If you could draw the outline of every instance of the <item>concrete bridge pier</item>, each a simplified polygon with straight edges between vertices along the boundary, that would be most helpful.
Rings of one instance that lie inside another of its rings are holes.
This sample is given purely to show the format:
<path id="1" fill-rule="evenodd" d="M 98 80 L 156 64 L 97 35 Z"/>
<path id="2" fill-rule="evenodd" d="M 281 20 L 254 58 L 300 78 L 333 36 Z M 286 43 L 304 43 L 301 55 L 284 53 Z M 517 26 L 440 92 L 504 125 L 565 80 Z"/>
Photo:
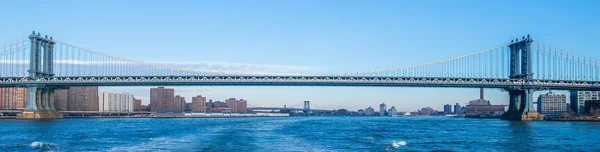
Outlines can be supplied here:
<path id="1" fill-rule="evenodd" d="M 501 117 L 502 120 L 515 120 L 526 121 L 543 120 L 543 115 L 536 111 L 533 106 L 533 95 L 534 89 L 512 89 L 508 90 L 509 94 L 509 107 L 508 111 L 504 113 Z"/>
<path id="2" fill-rule="evenodd" d="M 59 119 L 63 118 L 63 114 L 59 112 L 55 109 L 53 105 L 54 93 L 54 88 L 40 88 L 36 86 L 27 86 L 28 92 L 28 103 L 26 109 L 21 113 L 17 114 L 17 119 Z"/>

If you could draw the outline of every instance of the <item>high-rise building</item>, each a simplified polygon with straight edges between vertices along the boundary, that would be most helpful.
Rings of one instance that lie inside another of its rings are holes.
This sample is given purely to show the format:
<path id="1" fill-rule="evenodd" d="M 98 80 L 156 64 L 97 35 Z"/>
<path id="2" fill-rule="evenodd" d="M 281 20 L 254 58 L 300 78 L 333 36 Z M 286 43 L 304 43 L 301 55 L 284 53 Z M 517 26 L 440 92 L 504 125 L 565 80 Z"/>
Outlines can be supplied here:
<path id="1" fill-rule="evenodd" d="M 174 98 L 174 102 L 176 103 L 172 105 L 174 106 L 169 109 L 177 109 L 179 111 L 184 111 L 185 109 L 185 97 L 181 97 L 180 95 L 176 95 Z"/>
<path id="2" fill-rule="evenodd" d="M 55 90 L 55 96 L 54 94 L 55 99 L 54 104 L 56 110 L 63 111 L 67 111 L 68 109 L 67 102 L 68 104 L 68 90 L 66 89 L 63 89 L 59 90 Z"/>
<path id="3" fill-rule="evenodd" d="M 232 112 L 238 112 L 242 113 L 247 112 L 247 101 L 242 99 L 238 100 L 237 100 L 234 98 L 230 98 L 225 101 L 225 102 L 227 106 L 230 110 Z"/>
<path id="4" fill-rule="evenodd" d="M 92 86 L 88 87 L 72 87 L 68 89 L 67 96 L 67 111 L 97 111 L 99 110 L 98 93 L 98 87 L 96 86 Z"/>
<path id="5" fill-rule="evenodd" d="M 152 112 L 171 111 L 176 111 L 181 110 L 175 105 L 174 96 L 174 89 L 170 88 L 159 87 L 157 88 L 151 88 L 150 92 L 151 96 L 150 101 L 150 109 Z"/>
<path id="6" fill-rule="evenodd" d="M 25 88 L 0 88 L 0 109 L 23 109 L 27 106 L 28 98 L 27 93 L 27 89 Z"/>
<path id="7" fill-rule="evenodd" d="M 380 109 L 379 111 L 380 113 L 379 112 L 380 116 L 385 116 L 386 114 L 386 105 L 387 104 L 384 103 L 380 104 Z"/>
<path id="8" fill-rule="evenodd" d="M 388 111 L 388 116 L 395 116 L 397 112 L 397 110 L 393 105 Z"/>
<path id="9" fill-rule="evenodd" d="M 444 106 L 444 113 L 447 114 L 451 114 L 452 112 L 452 105 L 447 104 L 445 105 Z"/>
<path id="10" fill-rule="evenodd" d="M 458 103 L 457 102 L 454 106 L 454 114 L 459 114 L 463 113 L 461 107 L 462 106 Z"/>
<path id="11" fill-rule="evenodd" d="M 203 96 L 199 95 L 195 97 L 192 97 L 192 100 L 191 107 L 190 107 L 192 112 L 206 112 L 206 97 L 201 97 Z"/>
<path id="12" fill-rule="evenodd" d="M 134 111 L 141 111 L 142 109 L 142 103 L 141 99 L 135 99 L 134 97 L 134 104 L 133 102 Z"/>
<path id="13" fill-rule="evenodd" d="M 570 91 L 570 109 L 574 112 L 581 115 L 585 114 L 585 101 L 588 100 L 600 100 L 600 91 Z"/>
<path id="14" fill-rule="evenodd" d="M 373 108 L 369 106 L 369 107 L 365 109 L 365 115 L 372 116 L 370 115 L 374 115 L 375 111 L 374 108 Z"/>
<path id="15" fill-rule="evenodd" d="M 134 97 L 133 95 L 128 93 L 108 92 L 101 92 L 99 96 L 99 111 L 103 111 L 110 112 L 114 111 L 119 112 L 133 112 L 134 110 Z"/>
<path id="16" fill-rule="evenodd" d="M 538 98 L 538 112 L 542 114 L 547 117 L 555 118 L 559 117 L 562 113 L 567 111 L 566 102 L 566 95 L 549 92 L 550 93 L 541 94 Z"/>

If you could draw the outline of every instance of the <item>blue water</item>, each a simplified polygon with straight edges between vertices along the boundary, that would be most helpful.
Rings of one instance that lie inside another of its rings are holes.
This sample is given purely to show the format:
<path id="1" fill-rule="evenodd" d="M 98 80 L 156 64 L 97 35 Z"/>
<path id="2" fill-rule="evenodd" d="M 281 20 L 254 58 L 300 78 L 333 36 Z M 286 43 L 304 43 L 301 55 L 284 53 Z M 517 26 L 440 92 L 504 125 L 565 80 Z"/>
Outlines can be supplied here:
<path id="1" fill-rule="evenodd" d="M 546 121 L 526 122 L 516 122 L 488 119 L 451 118 L 447 117 L 287 117 L 283 118 L 138 118 L 86 119 L 68 119 L 45 121 L 0 120 L 0 151 L 7 151 L 600 151 L 600 123 L 582 122 L 550 122 Z"/>

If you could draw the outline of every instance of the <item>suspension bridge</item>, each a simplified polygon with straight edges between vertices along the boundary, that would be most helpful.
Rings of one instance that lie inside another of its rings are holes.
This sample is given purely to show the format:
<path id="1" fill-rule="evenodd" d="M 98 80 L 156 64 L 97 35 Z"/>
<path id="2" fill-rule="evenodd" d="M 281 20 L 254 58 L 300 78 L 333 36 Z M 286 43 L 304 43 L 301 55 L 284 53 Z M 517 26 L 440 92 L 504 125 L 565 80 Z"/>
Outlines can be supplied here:
<path id="1" fill-rule="evenodd" d="M 54 90 L 77 86 L 348 86 L 383 87 L 441 87 L 464 88 L 497 88 L 507 91 L 509 95 L 509 109 L 502 119 L 519 120 L 539 120 L 542 116 L 533 109 L 533 92 L 539 90 L 600 90 L 600 68 L 598 60 L 537 41 L 528 36 L 491 48 L 460 56 L 412 66 L 362 72 L 321 75 L 282 74 L 278 75 L 258 75 L 250 73 L 240 73 L 205 71 L 171 66 L 163 64 L 128 59 L 90 50 L 64 42 L 34 32 L 27 37 L 1 45 L 0 58 L 0 87 L 22 87 L 28 90 L 28 105 L 20 117 L 34 119 L 62 117 L 54 114 Z"/>

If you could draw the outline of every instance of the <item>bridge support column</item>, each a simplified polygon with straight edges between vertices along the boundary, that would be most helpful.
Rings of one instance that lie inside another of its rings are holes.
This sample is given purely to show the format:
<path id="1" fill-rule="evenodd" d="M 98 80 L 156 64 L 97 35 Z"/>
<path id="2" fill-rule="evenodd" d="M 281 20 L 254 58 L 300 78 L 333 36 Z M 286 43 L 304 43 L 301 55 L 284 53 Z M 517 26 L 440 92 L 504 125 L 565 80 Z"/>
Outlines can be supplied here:
<path id="1" fill-rule="evenodd" d="M 58 119 L 63 118 L 63 114 L 55 110 L 53 105 L 54 92 L 54 88 L 40 88 L 36 86 L 28 86 L 28 104 L 26 109 L 21 113 L 17 114 L 17 119 Z"/>
<path id="2" fill-rule="evenodd" d="M 37 36 L 34 31 L 29 37 L 31 41 L 31 54 L 29 64 L 30 64 L 28 81 L 32 82 L 26 86 L 28 91 L 28 104 L 24 111 L 17 115 L 17 119 L 52 119 L 63 118 L 63 114 L 55 110 L 54 105 L 54 92 L 55 88 L 47 87 L 44 85 L 37 82 L 38 78 L 49 78 L 53 76 L 53 46 L 55 43 L 52 38 L 48 39 L 48 37 L 42 37 L 38 32 Z"/>
<path id="3" fill-rule="evenodd" d="M 534 90 L 530 89 L 521 90 L 517 89 L 509 90 L 509 107 L 508 111 L 504 113 L 501 117 L 502 120 L 520 120 L 524 121 L 543 120 L 543 116 L 533 108 L 533 94 Z"/>

